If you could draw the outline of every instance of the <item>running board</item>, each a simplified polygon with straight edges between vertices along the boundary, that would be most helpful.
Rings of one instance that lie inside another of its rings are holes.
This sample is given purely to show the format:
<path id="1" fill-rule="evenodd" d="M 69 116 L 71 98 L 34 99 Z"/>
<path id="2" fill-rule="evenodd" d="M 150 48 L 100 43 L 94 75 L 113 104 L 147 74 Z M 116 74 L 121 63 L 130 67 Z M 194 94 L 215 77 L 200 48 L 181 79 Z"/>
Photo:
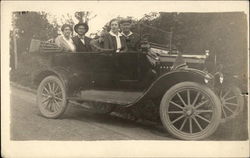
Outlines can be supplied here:
<path id="1" fill-rule="evenodd" d="M 126 105 L 130 104 L 134 102 L 140 97 L 143 95 L 143 92 L 139 92 L 131 91 L 133 92 L 123 91 L 119 91 L 101 90 L 83 90 L 85 91 L 81 91 L 80 96 L 76 97 L 71 97 L 67 98 L 70 100 L 83 101 L 92 101 L 106 103 L 117 104 L 122 105 Z"/>

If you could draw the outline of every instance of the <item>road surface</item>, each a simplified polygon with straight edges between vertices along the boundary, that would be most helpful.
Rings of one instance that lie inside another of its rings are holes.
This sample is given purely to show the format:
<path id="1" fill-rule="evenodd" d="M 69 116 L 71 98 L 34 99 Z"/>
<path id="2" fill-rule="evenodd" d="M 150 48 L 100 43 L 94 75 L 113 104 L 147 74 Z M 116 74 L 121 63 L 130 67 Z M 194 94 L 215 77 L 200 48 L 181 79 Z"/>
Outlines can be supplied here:
<path id="1" fill-rule="evenodd" d="M 69 140 L 85 140 L 89 141 L 100 140 L 171 140 L 175 139 L 158 124 L 146 122 L 137 122 L 128 120 L 112 115 L 101 115 L 92 113 L 81 107 L 70 105 L 61 119 L 47 119 L 41 116 L 36 105 L 36 98 L 35 94 L 11 86 L 11 126 L 10 124 L 11 132 L 11 139 L 14 140 Z M 220 125 L 216 132 L 206 140 L 243 140 L 247 139 L 247 114 L 245 111 L 244 114 L 236 118 Z"/>

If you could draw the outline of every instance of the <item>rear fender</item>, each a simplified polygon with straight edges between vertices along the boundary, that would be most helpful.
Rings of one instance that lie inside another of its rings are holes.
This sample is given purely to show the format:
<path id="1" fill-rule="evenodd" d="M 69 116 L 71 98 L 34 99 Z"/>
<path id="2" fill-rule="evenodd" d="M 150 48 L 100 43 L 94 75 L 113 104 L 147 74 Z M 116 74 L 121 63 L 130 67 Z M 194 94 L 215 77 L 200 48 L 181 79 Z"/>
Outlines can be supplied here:
<path id="1" fill-rule="evenodd" d="M 69 80 L 68 75 L 69 77 L 69 73 L 65 68 L 59 67 L 53 67 L 55 68 L 50 68 L 41 70 L 39 71 L 34 74 L 33 74 L 32 78 L 33 84 L 34 85 L 37 87 L 38 87 L 41 81 L 46 77 L 52 75 L 57 76 L 62 82 L 66 89 L 66 92 L 68 92 L 69 86 Z"/>

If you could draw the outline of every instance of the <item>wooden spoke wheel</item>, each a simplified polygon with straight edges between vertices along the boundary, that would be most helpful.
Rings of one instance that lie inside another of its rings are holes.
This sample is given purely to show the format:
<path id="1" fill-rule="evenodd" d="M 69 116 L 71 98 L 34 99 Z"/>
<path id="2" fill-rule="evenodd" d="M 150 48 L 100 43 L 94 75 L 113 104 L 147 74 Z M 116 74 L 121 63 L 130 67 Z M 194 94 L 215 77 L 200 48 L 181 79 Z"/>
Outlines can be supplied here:
<path id="1" fill-rule="evenodd" d="M 37 103 L 40 111 L 43 116 L 49 118 L 57 118 L 61 116 L 63 114 L 67 107 L 66 93 L 64 84 L 62 82 L 58 77 L 54 76 L 49 76 L 45 78 L 44 78 L 40 84 L 38 88 L 37 95 Z"/>
<path id="2" fill-rule="evenodd" d="M 160 109 L 160 115 L 162 123 L 166 130 L 170 132 L 174 136 L 181 139 L 188 140 L 194 140 L 203 139 L 209 136 L 214 133 L 218 126 L 220 122 L 221 114 L 221 104 L 219 99 L 212 90 L 205 86 L 197 83 L 191 82 L 183 82 L 175 85 L 168 90 L 164 95 L 161 102 Z"/>
<path id="3" fill-rule="evenodd" d="M 241 96 L 241 91 L 238 87 L 234 86 L 230 86 L 232 87 L 226 87 L 221 89 L 219 94 L 222 105 L 222 122 L 224 122 L 228 120 L 233 118 L 243 111 L 244 101 L 244 99 L 242 95 Z"/>

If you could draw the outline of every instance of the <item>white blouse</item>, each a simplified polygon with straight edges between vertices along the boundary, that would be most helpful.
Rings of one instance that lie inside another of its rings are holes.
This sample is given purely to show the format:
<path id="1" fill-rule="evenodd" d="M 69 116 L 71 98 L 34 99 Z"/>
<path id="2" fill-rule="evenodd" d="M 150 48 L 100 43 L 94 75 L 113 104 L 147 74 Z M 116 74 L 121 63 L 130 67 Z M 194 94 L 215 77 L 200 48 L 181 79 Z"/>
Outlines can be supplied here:
<path id="1" fill-rule="evenodd" d="M 117 48 L 116 52 L 120 52 L 122 46 L 120 38 L 122 35 L 119 31 L 117 35 L 115 34 L 111 31 L 110 32 L 109 31 L 110 35 L 114 36 L 116 39 Z"/>
<path id="2" fill-rule="evenodd" d="M 73 44 L 73 40 L 71 38 L 67 39 L 63 36 L 63 38 L 70 48 L 73 53 L 75 50 L 75 45 Z"/>
<path id="3" fill-rule="evenodd" d="M 127 38 L 133 34 L 131 31 L 130 31 L 128 35 L 124 34 L 126 33 L 121 32 L 121 34 Z"/>

